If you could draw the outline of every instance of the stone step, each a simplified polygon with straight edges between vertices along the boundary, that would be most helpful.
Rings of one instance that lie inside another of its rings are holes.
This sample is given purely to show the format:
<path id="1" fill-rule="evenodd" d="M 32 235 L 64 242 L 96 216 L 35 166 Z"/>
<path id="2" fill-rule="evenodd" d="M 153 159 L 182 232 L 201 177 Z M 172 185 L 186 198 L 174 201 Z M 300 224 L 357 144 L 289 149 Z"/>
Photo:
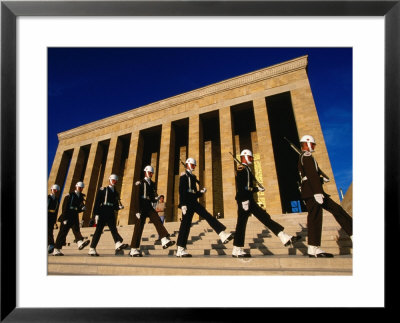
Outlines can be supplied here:
<path id="1" fill-rule="evenodd" d="M 263 248 L 267 247 L 272 248 L 285 248 L 279 240 L 275 239 L 254 239 L 246 238 L 244 244 L 245 247 L 250 248 Z M 223 249 L 228 248 L 233 246 L 233 241 L 226 243 L 228 244 L 223 244 L 219 241 L 209 240 L 201 240 L 193 241 L 189 240 L 187 244 L 188 248 L 193 246 L 197 248 L 202 248 Z M 352 240 L 341 240 L 337 241 L 329 240 L 322 240 L 321 247 L 347 247 L 352 248 Z M 158 241 L 142 241 L 141 246 L 143 248 L 151 248 L 162 249 L 161 243 Z M 112 249 L 114 245 L 113 241 L 106 242 L 101 240 L 97 246 L 97 249 L 104 248 L 108 249 Z M 295 243 L 294 246 L 298 248 L 305 247 L 307 244 L 305 240 L 302 240 Z M 77 249 L 77 244 L 73 243 L 69 245 L 65 246 L 62 248 L 66 250 L 73 249 Z"/>
<path id="2" fill-rule="evenodd" d="M 135 257 L 137 258 L 113 256 L 90 257 L 86 255 L 78 256 L 49 257 L 48 275 L 62 274 L 67 275 L 352 275 L 352 256 L 339 256 L 332 258 L 311 258 L 304 256 L 259 256 L 255 255 L 251 258 L 239 259 L 228 256 L 194 256 L 190 258 L 179 258 L 171 256 Z"/>
<path id="3" fill-rule="evenodd" d="M 245 245 L 244 250 L 252 254 L 273 255 L 287 255 L 306 254 L 308 248 L 304 245 L 299 247 L 289 248 L 281 246 L 277 247 L 260 245 L 261 246 Z M 233 246 L 224 246 L 226 245 L 216 246 L 209 245 L 207 246 L 187 245 L 187 252 L 198 255 L 231 255 L 232 253 Z M 147 255 L 174 255 L 176 251 L 176 246 L 173 246 L 165 250 L 161 246 L 147 245 L 141 245 L 140 250 Z M 352 254 L 352 247 L 332 246 L 322 246 L 322 249 L 327 252 L 337 255 Z M 79 250 L 76 248 L 63 248 L 62 251 L 65 255 L 78 255 L 87 254 L 89 249 Z M 115 255 L 115 248 L 95 248 L 100 255 Z M 118 253 L 122 255 L 128 255 L 130 248 Z"/>

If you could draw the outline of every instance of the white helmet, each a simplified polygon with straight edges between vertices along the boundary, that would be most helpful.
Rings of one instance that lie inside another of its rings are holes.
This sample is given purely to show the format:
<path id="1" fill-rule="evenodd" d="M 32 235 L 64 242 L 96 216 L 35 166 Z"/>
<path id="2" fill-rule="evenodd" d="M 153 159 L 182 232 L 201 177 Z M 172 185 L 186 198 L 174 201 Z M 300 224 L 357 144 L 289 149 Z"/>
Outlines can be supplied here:
<path id="1" fill-rule="evenodd" d="M 194 168 L 193 169 L 191 165 L 197 166 L 196 161 L 194 158 L 188 158 L 185 163 L 188 164 L 189 164 L 190 171 L 191 170 L 195 169 Z"/>
<path id="2" fill-rule="evenodd" d="M 109 181 L 111 185 L 115 185 L 110 181 L 113 180 L 119 181 L 118 180 L 118 176 L 114 174 L 111 174 L 109 178 Z"/>
<path id="3" fill-rule="evenodd" d="M 80 181 L 76 183 L 76 186 L 83 188 L 84 188 L 84 183 Z"/>
<path id="4" fill-rule="evenodd" d="M 117 180 L 118 182 L 118 176 L 114 174 L 111 174 L 109 178 L 109 180 Z"/>
<path id="5" fill-rule="evenodd" d="M 55 190 L 59 191 L 60 189 L 59 185 L 55 184 L 53 186 L 52 184 L 51 190 Z"/>
<path id="6" fill-rule="evenodd" d="M 250 150 L 246 149 L 245 149 L 241 152 L 240 156 L 244 156 L 247 162 L 247 164 L 251 165 L 252 163 L 248 158 L 248 156 L 253 157 L 252 152 Z"/>
<path id="7" fill-rule="evenodd" d="M 312 142 L 315 146 L 316 144 L 315 139 L 310 135 L 304 135 L 300 140 L 300 142 L 306 142 L 310 152 L 313 152 L 314 151 L 311 146 L 311 144 Z"/>
<path id="8" fill-rule="evenodd" d="M 150 172 L 154 173 L 154 168 L 151 166 L 149 165 L 145 167 L 144 170 L 146 172 Z"/>

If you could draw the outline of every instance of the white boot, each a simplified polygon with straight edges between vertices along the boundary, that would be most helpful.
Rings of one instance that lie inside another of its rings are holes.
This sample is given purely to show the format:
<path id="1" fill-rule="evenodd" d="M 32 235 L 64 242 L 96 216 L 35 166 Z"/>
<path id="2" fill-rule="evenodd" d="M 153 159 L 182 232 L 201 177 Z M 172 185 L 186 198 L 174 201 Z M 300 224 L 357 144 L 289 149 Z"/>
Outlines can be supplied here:
<path id="1" fill-rule="evenodd" d="M 99 256 L 99 255 L 96 250 L 95 248 L 90 248 L 88 254 L 91 256 Z"/>
<path id="2" fill-rule="evenodd" d="M 161 239 L 161 243 L 164 250 L 165 249 L 175 244 L 175 241 L 172 241 L 167 238 L 168 237 L 164 237 Z"/>
<path id="3" fill-rule="evenodd" d="M 319 257 L 332 258 L 333 256 L 333 255 L 322 250 L 319 246 L 315 246 L 309 245 L 307 254 L 308 252 L 309 257 Z"/>
<path id="4" fill-rule="evenodd" d="M 278 236 L 283 244 L 284 245 L 285 245 L 291 240 L 291 236 L 290 236 L 284 232 L 282 231 L 278 233 Z"/>
<path id="5" fill-rule="evenodd" d="M 80 250 L 81 250 L 86 246 L 88 245 L 90 241 L 89 240 L 83 241 L 84 240 L 79 240 L 77 243 L 79 251 Z"/>
<path id="6" fill-rule="evenodd" d="M 231 233 L 226 233 L 225 231 L 221 231 L 219 234 L 219 236 L 223 244 L 225 244 L 229 242 L 233 238 L 233 234 Z"/>
<path id="7" fill-rule="evenodd" d="M 245 252 L 242 247 L 240 247 L 234 246 L 232 252 L 232 257 L 242 258 L 245 257 L 251 257 L 251 255 L 250 254 Z"/>
<path id="8" fill-rule="evenodd" d="M 135 248 L 131 248 L 131 250 L 129 254 L 132 257 L 142 257 L 142 255 L 139 250 L 140 249 Z"/>
<path id="9" fill-rule="evenodd" d="M 53 252 L 53 256 L 64 256 L 64 255 L 61 251 L 60 249 L 54 248 Z"/>
<path id="10" fill-rule="evenodd" d="M 128 247 L 128 245 L 127 244 L 123 244 L 121 241 L 117 241 L 115 244 L 115 250 L 118 251 L 119 251 Z"/>
<path id="11" fill-rule="evenodd" d="M 186 252 L 185 248 L 178 246 L 176 256 L 179 257 L 192 257 L 192 255 Z"/>

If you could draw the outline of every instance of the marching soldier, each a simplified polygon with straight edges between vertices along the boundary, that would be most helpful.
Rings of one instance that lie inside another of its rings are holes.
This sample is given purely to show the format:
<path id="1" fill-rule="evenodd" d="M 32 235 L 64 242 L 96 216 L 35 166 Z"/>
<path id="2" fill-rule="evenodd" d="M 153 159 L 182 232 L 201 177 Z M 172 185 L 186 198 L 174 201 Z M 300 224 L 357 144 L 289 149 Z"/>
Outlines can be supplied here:
<path id="1" fill-rule="evenodd" d="M 165 249 L 175 244 L 175 242 L 168 239 L 169 234 L 162 223 L 160 218 L 152 205 L 157 202 L 159 198 L 157 194 L 155 183 L 151 179 L 154 173 L 154 170 L 152 166 L 145 166 L 144 171 L 145 175 L 144 179 L 136 182 L 135 185 L 139 187 L 139 196 L 138 198 L 139 212 L 135 214 L 138 220 L 135 225 L 131 243 L 130 257 L 142 257 L 142 254 L 139 249 L 140 247 L 140 243 L 147 216 L 149 217 L 151 222 L 153 223 L 161 240 L 162 247 Z"/>
<path id="2" fill-rule="evenodd" d="M 206 187 L 198 191 L 196 184 L 198 181 L 193 172 L 196 166 L 196 161 L 192 158 L 188 158 L 186 161 L 186 170 L 181 175 L 179 185 L 179 194 L 180 202 L 178 207 L 182 209 L 182 220 L 180 226 L 177 244 L 177 257 L 191 257 L 191 255 L 185 250 L 191 226 L 193 216 L 195 212 L 200 216 L 204 218 L 208 223 L 220 237 L 221 241 L 225 244 L 233 239 L 233 234 L 225 232 L 226 227 L 209 213 L 197 200 L 206 192 Z"/>
<path id="3" fill-rule="evenodd" d="M 63 245 L 65 245 L 67 235 L 71 227 L 78 245 L 78 249 L 81 250 L 88 245 L 90 241 L 84 239 L 80 231 L 79 224 L 79 213 L 83 212 L 86 208 L 84 204 L 84 200 L 85 194 L 82 193 L 84 186 L 84 182 L 77 182 L 75 187 L 75 191 L 70 193 L 65 196 L 62 207 L 62 213 L 58 220 L 61 222 L 59 234 L 58 233 L 53 253 L 54 256 L 62 256 L 64 255 L 61 251 Z"/>
<path id="4" fill-rule="evenodd" d="M 300 141 L 302 152 L 299 158 L 298 164 L 298 168 L 301 179 L 301 196 L 305 203 L 308 211 L 307 223 L 308 229 L 308 253 L 309 257 L 333 257 L 333 255 L 325 252 L 320 248 L 322 229 L 322 208 L 330 212 L 348 235 L 352 238 L 352 218 L 343 208 L 332 200 L 327 193 L 325 193 L 322 186 L 322 182 L 330 181 L 321 175 L 318 165 L 312 155 L 313 154 L 316 143 L 313 137 L 309 135 L 304 135 Z"/>
<path id="5" fill-rule="evenodd" d="M 241 160 L 241 164 L 238 165 L 236 178 L 237 188 L 236 199 L 238 206 L 238 219 L 236 227 L 232 257 L 251 257 L 251 255 L 243 250 L 246 226 L 247 224 L 249 215 L 252 214 L 262 223 L 272 231 L 275 235 L 279 237 L 284 246 L 289 246 L 302 238 L 299 236 L 290 236 L 283 231 L 284 227 L 272 220 L 270 215 L 257 204 L 254 199 L 253 194 L 257 192 L 261 192 L 265 190 L 263 187 L 255 187 L 253 181 L 257 182 L 249 167 L 253 162 L 253 156 L 251 150 L 245 149 L 240 153 Z"/>
<path id="6" fill-rule="evenodd" d="M 91 227 L 96 222 L 96 228 L 90 247 L 88 254 L 92 256 L 99 256 L 96 250 L 96 247 L 99 241 L 105 225 L 109 227 L 111 233 L 115 244 L 115 254 L 129 246 L 126 244 L 122 244 L 123 239 L 119 234 L 116 225 L 116 218 L 115 211 L 117 211 L 124 208 L 120 202 L 120 198 L 115 186 L 118 180 L 118 176 L 112 173 L 109 177 L 109 185 L 105 187 L 99 187 L 93 209 L 93 215 L 94 215 L 89 224 Z"/>
<path id="7" fill-rule="evenodd" d="M 51 254 L 54 250 L 54 237 L 53 232 L 55 222 L 56 224 L 58 210 L 59 208 L 59 196 L 58 196 L 60 189 L 59 185 L 55 184 L 51 187 L 51 194 L 48 195 L 48 249 L 48 253 Z"/>

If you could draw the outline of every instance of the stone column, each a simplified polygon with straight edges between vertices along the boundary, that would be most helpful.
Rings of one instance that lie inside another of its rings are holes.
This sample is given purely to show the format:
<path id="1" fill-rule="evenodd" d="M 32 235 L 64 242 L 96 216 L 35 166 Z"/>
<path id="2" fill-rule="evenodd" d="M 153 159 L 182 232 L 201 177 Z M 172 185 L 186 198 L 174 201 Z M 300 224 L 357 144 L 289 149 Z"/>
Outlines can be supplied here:
<path id="1" fill-rule="evenodd" d="M 95 197 L 97 192 L 97 184 L 101 154 L 100 152 L 101 148 L 99 147 L 98 142 L 91 143 L 86 169 L 84 180 L 85 185 L 86 203 L 86 210 L 80 215 L 84 221 L 84 226 L 87 226 L 89 222 L 92 215 L 93 206 Z"/>
<path id="2" fill-rule="evenodd" d="M 50 189 L 53 184 L 56 184 L 60 186 L 60 189 L 63 189 L 64 182 L 67 176 L 68 166 L 70 162 L 70 157 L 74 151 L 69 152 L 64 150 L 63 146 L 59 145 L 53 163 L 48 182 L 48 193 L 50 193 Z M 61 207 L 60 207 L 56 216 L 56 218 L 61 211 Z M 62 195 L 59 202 L 62 203 Z M 61 192 L 58 193 L 61 194 Z"/>
<path id="3" fill-rule="evenodd" d="M 135 130 L 131 135 L 128 158 L 126 164 L 124 175 L 124 182 L 123 180 L 120 196 L 121 194 L 121 202 L 125 208 L 119 211 L 119 225 L 125 225 L 130 224 L 133 220 L 134 214 L 133 205 L 134 203 L 133 198 L 133 194 L 134 184 L 140 177 L 140 166 L 138 161 L 141 154 L 138 150 L 139 146 L 139 131 Z"/>
<path id="4" fill-rule="evenodd" d="M 197 166 L 194 172 L 200 183 L 198 186 L 199 190 L 204 187 L 203 178 L 203 169 L 204 165 L 202 149 L 201 148 L 201 144 L 203 140 L 202 135 L 202 129 L 201 122 L 199 114 L 189 117 L 188 142 L 188 157 L 195 158 Z M 196 213 L 193 217 L 193 221 L 199 220 L 199 217 Z M 204 205 L 204 199 L 203 197 L 199 199 L 200 203 Z M 205 193 L 208 194 L 208 192 Z"/>
<path id="5" fill-rule="evenodd" d="M 265 98 L 258 98 L 253 101 L 254 114 L 256 123 L 257 139 L 258 143 L 263 143 L 258 145 L 262 171 L 263 185 L 265 188 L 264 196 L 266 205 L 265 206 L 268 213 L 273 214 L 278 214 L 282 213 L 281 201 L 274 156 L 267 109 Z"/>
<path id="6" fill-rule="evenodd" d="M 330 194 L 332 199 L 339 203 L 340 203 L 339 197 L 331 166 L 320 123 L 310 86 L 307 77 L 306 73 L 304 70 L 305 77 L 307 80 L 307 84 L 305 87 L 297 89 L 291 91 L 291 99 L 298 132 L 300 138 L 304 135 L 308 134 L 313 136 L 315 139 L 317 144 L 315 152 L 313 154 L 318 163 L 319 167 L 323 170 L 330 179 L 329 183 L 324 184 L 324 189 L 326 193 Z"/>
<path id="7" fill-rule="evenodd" d="M 160 146 L 159 169 L 158 179 L 157 186 L 157 193 L 165 196 L 166 210 L 166 215 L 170 220 L 173 210 L 173 194 L 172 190 L 173 184 L 174 160 L 175 144 L 175 133 L 173 128 L 171 122 L 167 122 L 162 125 L 161 141 Z"/>
<path id="8" fill-rule="evenodd" d="M 66 152 L 65 152 L 63 147 L 59 144 L 56 152 L 48 180 L 48 190 L 50 193 L 50 189 L 52 185 L 57 184 L 62 188 L 62 186 L 64 183 L 65 178 L 67 170 L 69 159 L 67 160 L 66 156 Z M 63 176 L 59 176 L 62 172 Z"/>
<path id="9" fill-rule="evenodd" d="M 108 186 L 109 184 L 109 176 L 116 171 L 116 168 L 119 162 L 115 162 L 115 158 L 118 158 L 117 148 L 118 140 L 118 136 L 112 136 L 110 140 L 107 157 L 104 174 L 103 182 L 103 186 Z"/>
<path id="10" fill-rule="evenodd" d="M 73 190 L 75 186 L 77 181 L 74 175 L 75 175 L 75 169 L 77 164 L 79 153 L 80 148 L 79 146 L 74 148 L 67 176 L 64 188 L 63 196 L 67 195 L 69 193 Z M 63 198 L 62 197 L 61 202 L 62 203 L 63 202 Z"/>
<path id="11" fill-rule="evenodd" d="M 221 151 L 222 177 L 223 205 L 224 209 L 223 212 L 224 218 L 237 218 L 237 208 L 235 200 L 236 191 L 235 176 L 235 163 L 232 157 L 229 153 L 230 152 L 235 155 L 233 135 L 233 126 L 230 106 L 220 108 L 219 113 L 220 131 Z"/>
<path id="12" fill-rule="evenodd" d="M 213 178 L 212 173 L 213 169 L 212 156 L 212 141 L 206 141 L 204 144 L 204 162 L 205 166 L 204 177 L 204 185 L 207 189 L 207 191 L 205 195 L 205 206 L 208 211 L 214 215 L 213 210 Z"/>

